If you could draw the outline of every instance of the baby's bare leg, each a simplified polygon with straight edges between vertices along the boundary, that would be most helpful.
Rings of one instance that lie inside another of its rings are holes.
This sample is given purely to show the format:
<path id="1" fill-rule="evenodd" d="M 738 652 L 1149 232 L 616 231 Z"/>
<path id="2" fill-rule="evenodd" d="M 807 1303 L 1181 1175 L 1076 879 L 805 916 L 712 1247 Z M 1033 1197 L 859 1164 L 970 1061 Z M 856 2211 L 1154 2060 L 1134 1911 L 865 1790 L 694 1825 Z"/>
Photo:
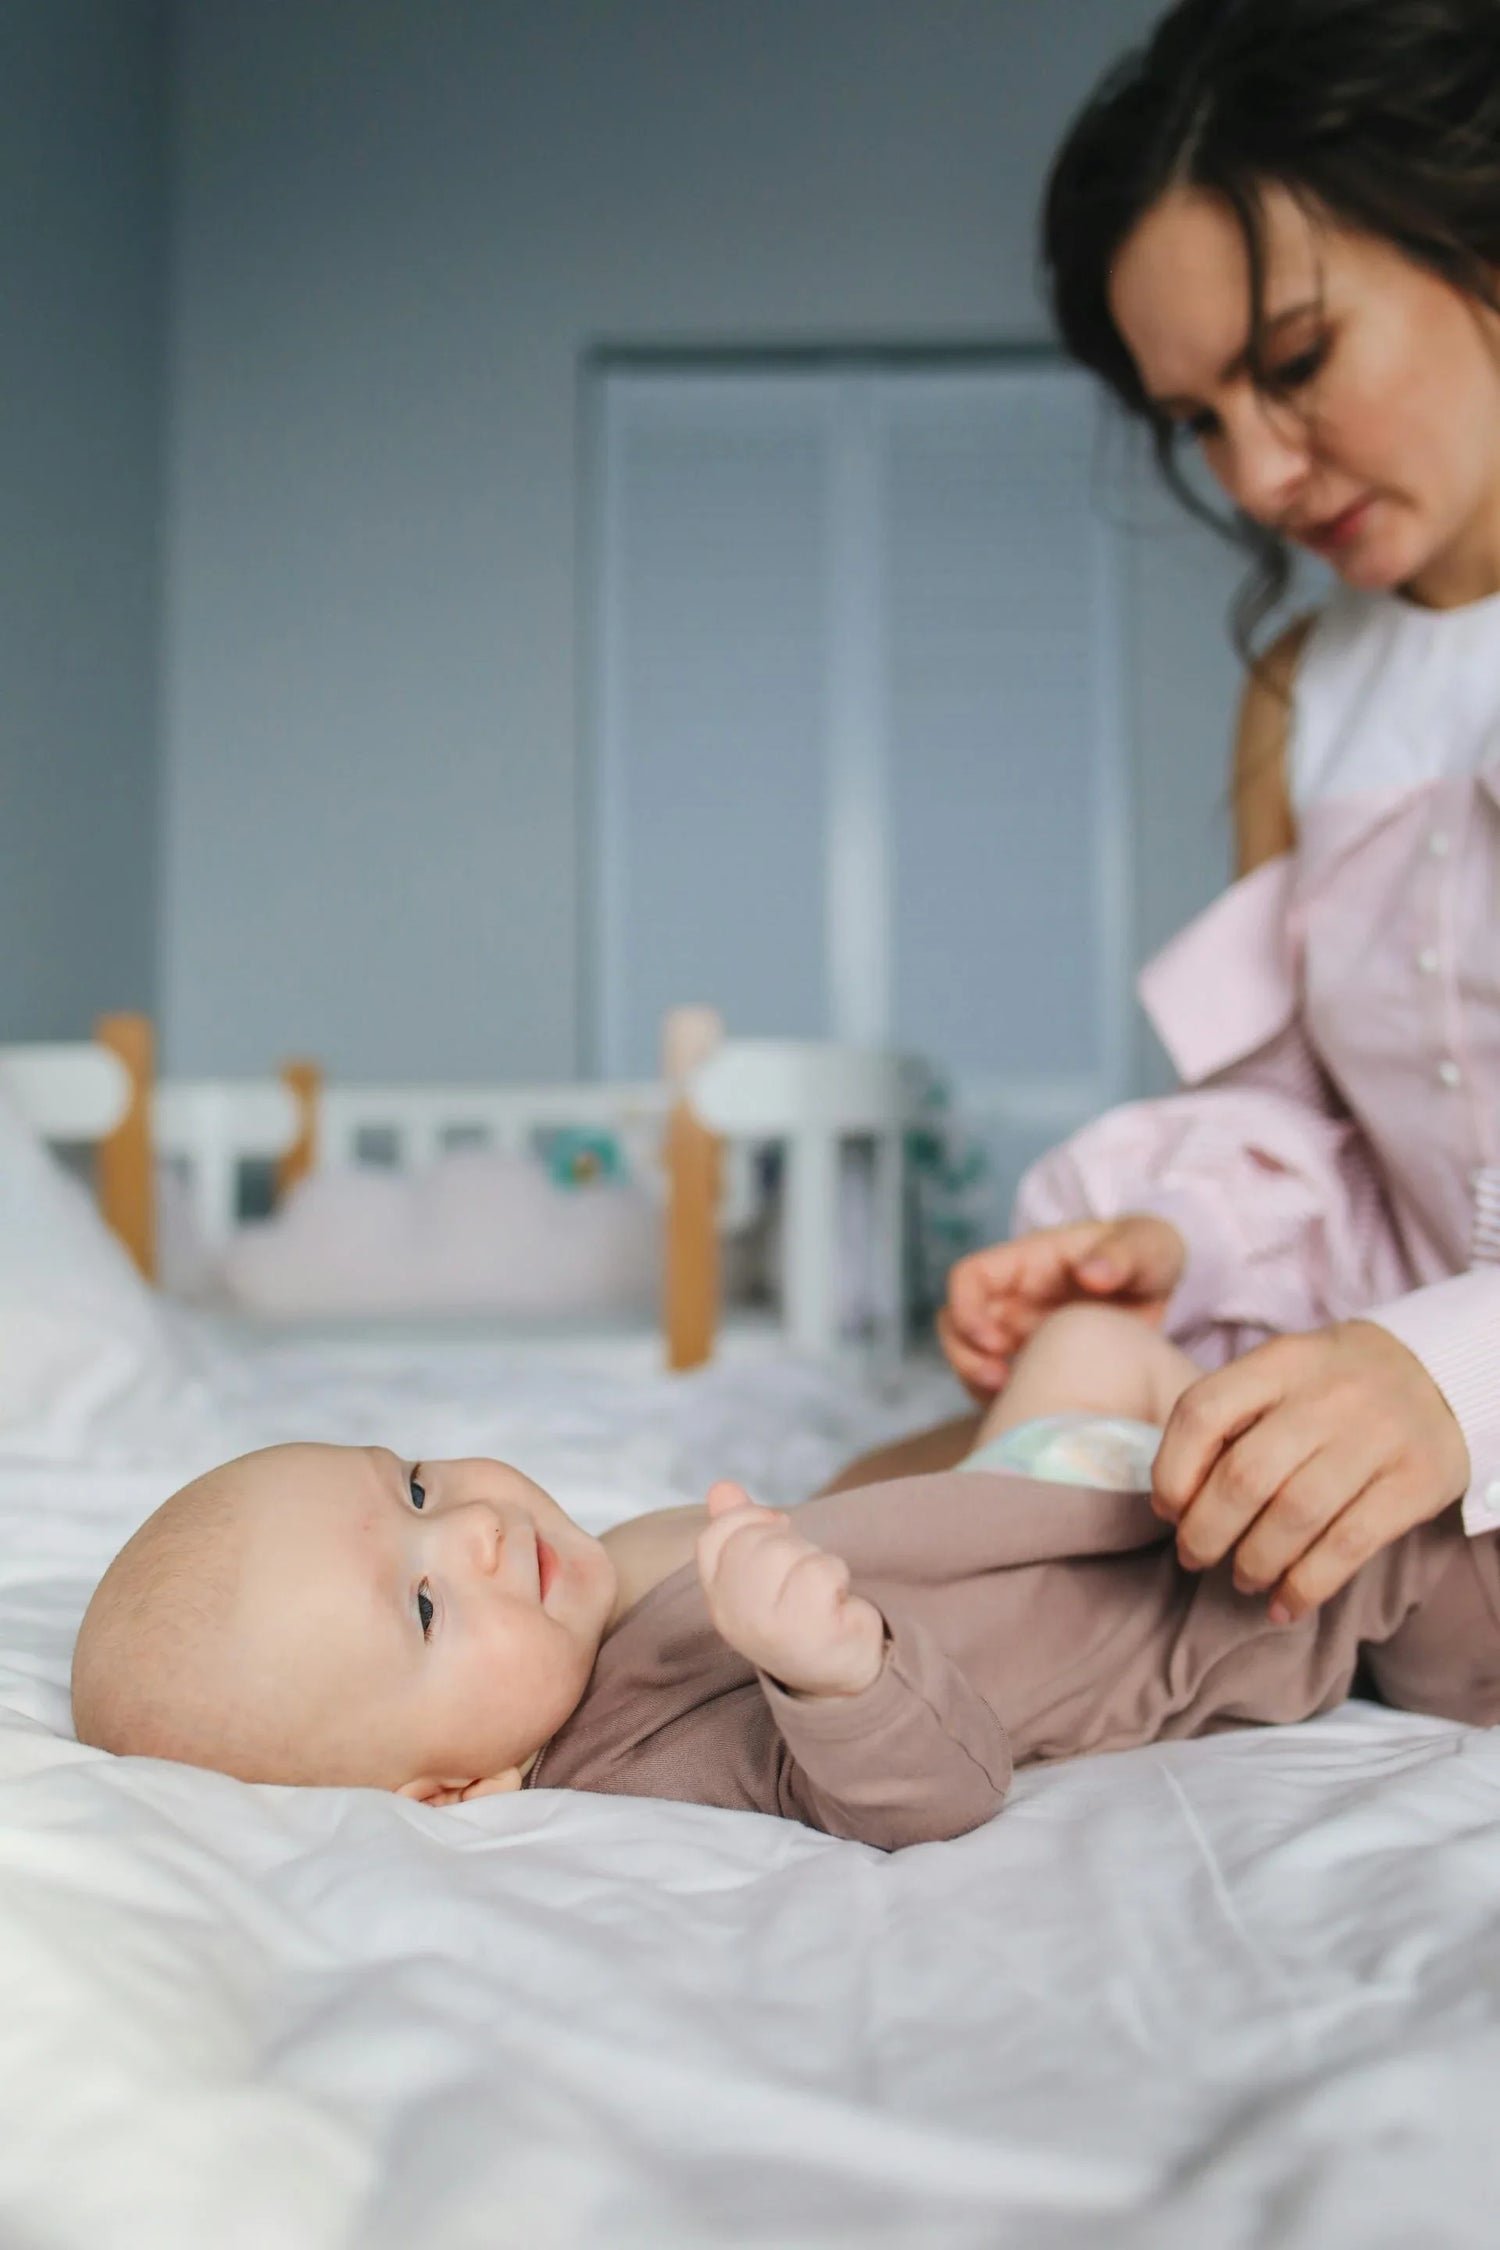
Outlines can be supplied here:
<path id="1" fill-rule="evenodd" d="M 1202 1372 L 1192 1360 L 1139 1317 L 1108 1305 L 1076 1304 L 1061 1308 L 1047 1319 L 1018 1354 L 1007 1388 L 987 1411 L 975 1442 L 982 1443 L 1021 1423 L 1061 1413 L 1082 1412 L 1122 1416 L 1163 1426 L 1179 1396 Z"/>
<path id="2" fill-rule="evenodd" d="M 1064 1412 L 1094 1412 L 1164 1425 L 1178 1396 L 1201 1373 L 1195 1363 L 1140 1318 L 1107 1305 L 1075 1304 L 1052 1313 L 1019 1353 L 1005 1391 L 982 1415 L 977 1411 L 864 1456 L 846 1466 L 821 1492 L 826 1494 L 878 1482 L 952 1469 L 980 1444 L 1021 1423 Z"/>

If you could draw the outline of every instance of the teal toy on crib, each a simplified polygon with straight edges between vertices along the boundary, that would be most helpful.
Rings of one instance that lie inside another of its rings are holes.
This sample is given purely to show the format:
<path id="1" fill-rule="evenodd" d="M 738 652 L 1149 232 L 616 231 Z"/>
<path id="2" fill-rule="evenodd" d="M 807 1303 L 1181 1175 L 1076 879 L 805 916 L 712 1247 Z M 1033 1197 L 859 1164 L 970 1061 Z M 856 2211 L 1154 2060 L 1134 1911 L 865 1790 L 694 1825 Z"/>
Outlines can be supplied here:
<path id="1" fill-rule="evenodd" d="M 624 1182 L 629 1175 L 623 1149 L 616 1137 L 602 1130 L 583 1128 L 558 1128 L 537 1136 L 537 1151 L 553 1184 L 562 1188 L 580 1188 L 599 1184 Z"/>

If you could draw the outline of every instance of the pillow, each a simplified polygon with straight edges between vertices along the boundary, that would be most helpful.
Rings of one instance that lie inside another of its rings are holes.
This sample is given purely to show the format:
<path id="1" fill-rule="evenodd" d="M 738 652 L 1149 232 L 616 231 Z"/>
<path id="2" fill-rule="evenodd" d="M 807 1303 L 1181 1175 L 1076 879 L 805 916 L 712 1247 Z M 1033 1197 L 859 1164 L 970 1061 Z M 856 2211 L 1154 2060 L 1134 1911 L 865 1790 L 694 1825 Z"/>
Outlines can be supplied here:
<path id="1" fill-rule="evenodd" d="M 300 1183 L 272 1219 L 242 1230 L 227 1252 L 220 1270 L 224 1289 L 235 1305 L 285 1318 L 356 1314 L 491 1313 L 533 1318 L 645 1310 L 659 1289 L 661 1217 L 645 1190 L 609 1177 L 560 1185 L 537 1160 L 484 1149 L 447 1154 L 426 1169 L 405 1175 L 367 1167 L 323 1171 Z"/>
<path id="2" fill-rule="evenodd" d="M 85 1186 L 67 1175 L 8 1099 L 0 1093 L 0 1440 L 14 1446 L 24 1428 L 27 1442 L 53 1452 L 70 1429 L 76 1433 L 112 1400 L 147 1376 L 170 1378 L 176 1367 L 176 1349 L 155 1299 L 120 1243 L 107 1228 Z"/>

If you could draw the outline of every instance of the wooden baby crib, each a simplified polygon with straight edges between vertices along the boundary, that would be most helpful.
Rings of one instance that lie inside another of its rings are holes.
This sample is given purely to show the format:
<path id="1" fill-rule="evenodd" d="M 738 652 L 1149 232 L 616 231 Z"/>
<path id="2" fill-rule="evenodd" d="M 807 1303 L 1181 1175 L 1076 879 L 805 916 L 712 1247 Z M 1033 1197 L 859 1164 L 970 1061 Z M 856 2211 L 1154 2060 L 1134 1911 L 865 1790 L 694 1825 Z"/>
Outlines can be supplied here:
<path id="1" fill-rule="evenodd" d="M 877 1317 L 863 1348 L 887 1358 L 900 1350 L 903 1308 L 902 1154 L 908 1106 L 906 1071 L 897 1055 L 812 1042 L 726 1040 L 712 1010 L 680 1008 L 663 1026 L 663 1078 L 649 1083 L 548 1086 L 355 1086 L 327 1081 L 312 1061 L 288 1062 L 277 1079 L 162 1081 L 155 1077 L 153 1026 L 139 1014 L 103 1017 L 92 1043 L 0 1047 L 0 1084 L 43 1137 L 96 1143 L 96 1187 L 102 1213 L 148 1279 L 156 1273 L 156 1166 L 165 1161 L 184 1171 L 199 1229 L 208 1245 L 222 1248 L 238 1224 L 239 1171 L 246 1161 L 270 1162 L 281 1194 L 323 1163 L 357 1162 L 372 1135 L 381 1138 L 385 1160 L 413 1168 L 460 1141 L 523 1150 L 540 1130 L 646 1128 L 658 1136 L 665 1187 L 661 1323 L 666 1363 L 681 1371 L 711 1357 L 721 1321 L 720 1238 L 726 1167 L 753 1147 L 775 1143 L 783 1152 L 781 1312 L 784 1335 L 792 1347 L 822 1356 L 839 1350 L 839 1167 L 845 1143 L 859 1139 L 874 1151 L 868 1210 Z"/>

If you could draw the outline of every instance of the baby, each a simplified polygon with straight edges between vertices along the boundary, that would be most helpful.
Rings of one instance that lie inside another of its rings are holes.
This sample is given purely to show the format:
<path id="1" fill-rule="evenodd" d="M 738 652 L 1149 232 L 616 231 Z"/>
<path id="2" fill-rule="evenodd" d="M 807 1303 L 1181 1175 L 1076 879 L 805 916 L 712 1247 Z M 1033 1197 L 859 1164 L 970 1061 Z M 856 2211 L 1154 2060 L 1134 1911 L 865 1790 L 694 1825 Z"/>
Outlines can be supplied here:
<path id="1" fill-rule="evenodd" d="M 380 1449 L 278 1446 L 212 1471 L 165 1502 L 116 1557 L 92 1599 L 75 1650 L 72 1703 L 79 1740 L 112 1751 L 186 1761 L 255 1781 L 381 1787 L 439 1806 L 525 1786 L 573 1786 L 769 1811 L 887 1848 L 964 1833 L 1001 1808 L 1014 1766 L 1250 1722 L 1296 1721 L 1345 1698 L 1363 1656 L 1387 1700 L 1488 1724 L 1500 1717 L 1500 1646 L 1486 1573 L 1451 1511 L 1374 1560 L 1322 1612 L 1280 1629 L 1220 1571 L 1189 1575 L 1149 1504 L 1150 1463 L 1162 1422 L 1197 1369 L 1139 1319 L 1108 1307 L 1060 1311 L 1036 1335 L 959 1469 L 819 1497 L 788 1516 L 720 1483 L 704 1506 L 659 1510 L 592 1538 L 520 1470 L 487 1459 L 407 1463 Z"/>

